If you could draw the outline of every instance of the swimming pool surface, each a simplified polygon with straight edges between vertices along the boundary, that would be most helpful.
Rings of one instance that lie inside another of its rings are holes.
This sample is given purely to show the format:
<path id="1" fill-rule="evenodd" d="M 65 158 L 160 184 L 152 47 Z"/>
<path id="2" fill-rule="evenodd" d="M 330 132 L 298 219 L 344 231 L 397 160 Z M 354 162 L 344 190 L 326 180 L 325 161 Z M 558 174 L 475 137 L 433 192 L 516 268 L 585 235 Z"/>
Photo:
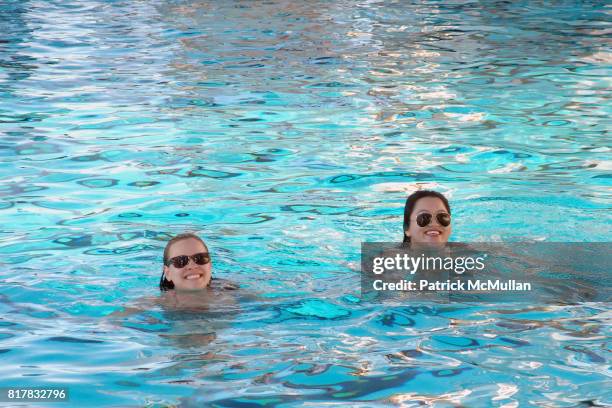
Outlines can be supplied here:
<path id="1" fill-rule="evenodd" d="M 335 406 L 610 406 L 610 303 L 535 306 L 414 303 L 373 304 L 359 297 L 359 253 L 361 241 L 399 241 L 405 196 L 417 187 L 437 189 L 449 197 L 453 210 L 453 241 L 611 241 L 610 73 L 610 5 L 602 1 L 259 1 L 7 1 L 0 6 L 0 387 L 68 386 L 71 406 Z M 259 297 L 205 313 L 173 313 L 156 308 L 120 318 L 108 316 L 146 296 L 156 296 L 163 248 L 168 237 L 186 230 L 197 231 L 212 248 L 215 276 L 231 279 Z"/>

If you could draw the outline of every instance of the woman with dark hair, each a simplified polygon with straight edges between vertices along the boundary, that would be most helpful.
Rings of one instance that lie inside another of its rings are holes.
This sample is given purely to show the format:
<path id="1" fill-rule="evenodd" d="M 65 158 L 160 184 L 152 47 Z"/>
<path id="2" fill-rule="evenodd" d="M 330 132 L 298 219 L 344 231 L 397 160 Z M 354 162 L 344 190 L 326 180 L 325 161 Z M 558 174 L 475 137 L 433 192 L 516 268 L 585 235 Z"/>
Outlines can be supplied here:
<path id="1" fill-rule="evenodd" d="M 403 242 L 411 244 L 415 243 L 420 244 L 439 244 L 446 243 L 451 233 L 451 210 L 447 199 L 440 193 L 429 190 L 421 190 L 413 193 L 407 198 L 404 211 L 403 232 L 404 230 Z"/>

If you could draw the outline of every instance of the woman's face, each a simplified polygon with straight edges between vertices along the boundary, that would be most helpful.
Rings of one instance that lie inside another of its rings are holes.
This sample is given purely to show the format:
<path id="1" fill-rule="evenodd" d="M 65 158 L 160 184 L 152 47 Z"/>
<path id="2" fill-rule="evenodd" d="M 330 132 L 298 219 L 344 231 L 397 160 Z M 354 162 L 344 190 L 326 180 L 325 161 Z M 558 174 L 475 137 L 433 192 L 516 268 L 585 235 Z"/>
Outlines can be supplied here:
<path id="1" fill-rule="evenodd" d="M 411 243 L 424 243 L 437 244 L 446 243 L 451 233 L 451 225 L 445 226 L 441 225 L 437 218 L 437 214 L 449 214 L 441 199 L 435 197 L 423 197 L 418 200 L 411 215 L 409 229 L 404 232 L 411 239 Z M 417 217 L 422 213 L 427 213 L 431 214 L 431 220 L 428 225 L 422 227 L 417 224 Z"/>
<path id="2" fill-rule="evenodd" d="M 187 264 L 183 268 L 178 268 L 172 264 L 164 267 L 164 272 L 166 279 L 173 282 L 176 290 L 190 291 L 191 290 L 200 290 L 206 288 L 211 279 L 211 262 L 201 265 L 197 264 L 194 260 L 190 258 Z M 175 257 L 183 255 L 192 256 L 199 253 L 208 253 L 208 249 L 198 240 L 191 238 L 187 238 L 173 243 L 169 250 L 167 259 L 169 260 Z"/>

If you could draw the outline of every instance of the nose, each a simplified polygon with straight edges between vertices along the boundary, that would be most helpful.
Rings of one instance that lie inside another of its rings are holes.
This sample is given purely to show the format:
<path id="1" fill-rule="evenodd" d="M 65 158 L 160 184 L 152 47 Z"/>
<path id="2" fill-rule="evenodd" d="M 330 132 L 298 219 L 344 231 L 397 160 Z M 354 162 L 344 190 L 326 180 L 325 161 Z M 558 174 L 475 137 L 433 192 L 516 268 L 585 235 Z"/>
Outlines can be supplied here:
<path id="1" fill-rule="evenodd" d="M 195 267 L 197 267 L 197 265 L 195 261 L 189 257 L 187 265 L 184 267 L 187 269 L 191 269 Z"/>

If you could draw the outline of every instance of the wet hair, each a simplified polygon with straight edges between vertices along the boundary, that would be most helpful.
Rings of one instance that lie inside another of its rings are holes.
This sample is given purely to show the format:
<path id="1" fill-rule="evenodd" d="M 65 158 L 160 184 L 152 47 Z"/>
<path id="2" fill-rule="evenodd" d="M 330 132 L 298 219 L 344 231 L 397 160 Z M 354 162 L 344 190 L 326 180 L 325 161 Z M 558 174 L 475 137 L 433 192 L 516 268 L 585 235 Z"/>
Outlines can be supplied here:
<path id="1" fill-rule="evenodd" d="M 168 256 L 171 246 L 175 243 L 182 240 L 189 239 L 194 239 L 198 241 L 208 249 L 208 248 L 202 239 L 195 234 L 191 233 L 184 233 L 175 236 L 168 241 L 164 250 L 163 255 L 163 265 L 165 266 L 168 260 Z M 174 288 L 174 283 L 166 279 L 165 274 L 162 267 L 162 274 L 160 280 L 159 286 L 161 291 L 166 291 Z"/>
<path id="2" fill-rule="evenodd" d="M 404 230 L 403 239 L 403 243 L 410 243 L 410 238 L 404 233 L 409 229 L 410 223 L 410 219 L 415 206 L 419 199 L 426 197 L 434 197 L 440 199 L 443 203 L 445 207 L 449 214 L 451 214 L 450 206 L 446 197 L 440 193 L 435 191 L 429 190 L 420 190 L 411 194 L 407 199 L 405 205 L 404 211 L 403 232 Z"/>

